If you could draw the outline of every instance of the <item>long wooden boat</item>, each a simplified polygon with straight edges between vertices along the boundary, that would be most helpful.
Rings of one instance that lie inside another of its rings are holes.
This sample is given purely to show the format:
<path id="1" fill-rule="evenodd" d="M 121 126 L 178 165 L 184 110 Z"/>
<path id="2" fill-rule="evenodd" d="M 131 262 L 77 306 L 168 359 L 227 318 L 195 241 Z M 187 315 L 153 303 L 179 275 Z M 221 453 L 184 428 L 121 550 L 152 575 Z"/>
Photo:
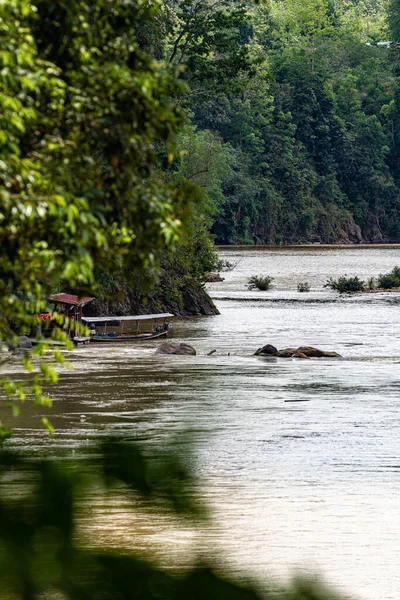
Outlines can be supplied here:
<path id="1" fill-rule="evenodd" d="M 162 314 L 136 315 L 113 317 L 106 316 L 98 317 L 82 317 L 82 321 L 90 328 L 90 343 L 113 343 L 138 342 L 168 337 L 169 321 L 174 315 L 167 313 Z"/>

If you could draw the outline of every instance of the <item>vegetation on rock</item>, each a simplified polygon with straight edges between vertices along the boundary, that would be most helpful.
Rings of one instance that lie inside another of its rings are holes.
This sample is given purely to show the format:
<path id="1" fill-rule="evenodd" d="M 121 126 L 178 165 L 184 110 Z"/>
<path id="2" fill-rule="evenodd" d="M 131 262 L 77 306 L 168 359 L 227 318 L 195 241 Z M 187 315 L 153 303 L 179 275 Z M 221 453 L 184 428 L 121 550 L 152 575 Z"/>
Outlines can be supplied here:
<path id="1" fill-rule="evenodd" d="M 380 288 L 387 289 L 396 288 L 400 288 L 400 267 L 395 267 L 392 271 L 386 274 L 380 274 L 377 278 L 377 287 Z"/>
<path id="2" fill-rule="evenodd" d="M 309 283 L 307 282 L 299 282 L 297 286 L 297 290 L 302 293 L 307 292 L 309 292 L 311 288 Z"/>
<path id="3" fill-rule="evenodd" d="M 257 289 L 261 291 L 266 291 L 270 289 L 272 284 L 273 278 L 269 276 L 258 276 L 254 275 L 248 278 L 248 289 L 250 290 Z"/>
<path id="4" fill-rule="evenodd" d="M 350 277 L 342 276 L 335 280 L 331 277 L 327 282 L 324 287 L 328 287 L 340 293 L 346 293 L 363 291 L 365 289 L 366 285 L 364 281 L 360 280 L 358 276 Z"/>
<path id="5" fill-rule="evenodd" d="M 344 276 L 340 277 L 336 280 L 330 278 L 324 287 L 329 287 L 334 290 L 343 293 L 365 291 L 366 289 L 371 290 L 387 289 L 387 290 L 400 288 L 400 267 L 394 267 L 388 274 L 381 274 L 376 278 L 370 277 L 366 283 L 357 276 L 353 277 L 348 277 Z"/>

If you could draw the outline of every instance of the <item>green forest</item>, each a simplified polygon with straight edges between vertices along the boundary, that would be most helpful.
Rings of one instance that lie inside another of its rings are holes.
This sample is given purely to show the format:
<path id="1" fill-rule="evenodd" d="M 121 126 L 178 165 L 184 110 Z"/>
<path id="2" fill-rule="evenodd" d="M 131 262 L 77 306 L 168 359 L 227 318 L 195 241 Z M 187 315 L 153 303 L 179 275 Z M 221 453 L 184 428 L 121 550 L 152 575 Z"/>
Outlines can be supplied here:
<path id="1" fill-rule="evenodd" d="M 188 181 L 197 188 L 198 204 L 191 216 L 187 239 L 174 256 L 164 258 L 160 285 L 152 285 L 143 296 L 138 285 L 126 288 L 123 277 L 106 284 L 114 291 L 122 288 L 132 310 L 143 305 L 187 314 L 213 312 L 213 307 L 198 299 L 205 274 L 217 267 L 211 244 L 379 243 L 399 241 L 400 237 L 400 115 L 397 65 L 400 55 L 400 45 L 384 43 L 398 40 L 395 15 L 390 15 L 388 1 L 344 2 L 329 0 L 274 0 L 257 4 L 235 0 L 165 0 L 150 24 L 137 25 L 138 44 L 170 72 L 180 85 L 173 100 L 183 119 L 172 150 L 158 144 L 158 162 L 162 178 L 174 186 Z M 114 310 L 116 305 L 102 304 L 102 310 Z"/>
<path id="2" fill-rule="evenodd" d="M 219 267 L 213 244 L 382 243 L 400 240 L 400 118 L 399 85 L 400 30 L 396 1 L 274 0 L 253 3 L 240 0 L 164 0 L 157 2 L 129 2 L 121 13 L 111 2 L 105 10 L 95 4 L 37 1 L 13 0 L 2 5 L 4 49 L 0 54 L 2 100 L 0 153 L 4 211 L 2 242 L 4 254 L 3 294 L 37 284 L 40 268 L 49 292 L 66 290 L 91 291 L 99 298 L 96 310 L 106 314 L 167 309 L 177 314 L 211 314 L 216 310 L 202 292 L 207 273 Z M 44 220 L 36 199 L 52 193 L 51 222 Z M 45 231 L 46 243 L 32 253 L 32 242 Z M 23 268 L 17 278 L 13 257 L 24 257 Z M 14 235 L 28 225 L 33 230 L 26 237 Z M 24 209 L 12 212 L 17 199 Z"/>
<path id="3" fill-rule="evenodd" d="M 400 117 L 398 73 L 400 45 L 383 43 L 400 39 L 395 1 L 390 8 L 388 1 L 276 0 L 256 3 L 239 0 L 166 0 L 127 6 L 125 16 L 118 19 L 91 9 L 44 1 L 37 2 L 35 17 L 25 12 L 30 32 L 16 25 L 4 35 L 10 50 L 2 52 L 3 128 L 2 151 L 4 165 L 11 155 L 25 158 L 2 177 L 11 199 L 19 196 L 24 188 L 27 168 L 41 176 L 40 193 L 59 189 L 82 195 L 92 208 L 87 212 L 82 204 L 60 210 L 60 200 L 54 199 L 62 221 L 71 224 L 63 239 L 62 278 L 52 282 L 52 291 L 62 287 L 77 290 L 85 279 L 79 271 L 96 271 L 90 287 L 99 284 L 97 310 L 109 312 L 158 310 L 165 307 L 177 314 L 211 313 L 215 310 L 203 296 L 202 285 L 207 273 L 218 267 L 213 244 L 267 244 L 393 242 L 400 240 Z M 108 230 L 101 240 L 99 226 L 78 257 L 72 245 L 77 231 L 88 231 L 103 199 L 113 197 L 113 206 L 106 219 L 127 217 L 126 226 L 135 228 L 135 238 L 111 266 L 106 245 L 111 238 L 113 247 L 123 245 L 124 233 Z M 26 3 L 12 1 L 2 8 L 10 23 Z M 22 72 L 14 81 L 11 74 L 15 60 Z M 132 50 L 113 46 L 126 37 Z M 11 239 L 8 233 L 2 243 L 4 249 Z M 13 275 L 9 285 L 19 287 Z M 57 247 L 61 227 L 56 226 Z M 130 146 L 129 134 L 137 140 Z M 106 64 L 115 60 L 113 70 Z M 129 252 L 129 261 L 120 258 Z M 16 274 L 11 260 L 10 273 Z"/>
<path id="4" fill-rule="evenodd" d="M 387 17 L 388 3 L 383 0 L 359 2 L 324 0 L 273 0 L 256 7 L 247 2 L 192 1 L 166 1 L 158 23 L 164 43 L 153 48 L 165 60 L 180 67 L 187 86 L 179 101 L 191 119 L 179 137 L 181 159 L 176 166 L 179 172 L 199 185 L 206 192 L 212 220 L 212 231 L 218 244 L 282 244 L 308 242 L 370 242 L 395 241 L 399 239 L 399 114 L 396 69 L 400 46 L 381 44 L 386 41 L 396 41 L 396 27 L 390 30 Z"/>
<path id="5" fill-rule="evenodd" d="M 216 267 L 210 244 L 377 243 L 398 241 L 400 237 L 400 176 L 399 99 L 397 69 L 400 45 L 384 43 L 400 39 L 396 29 L 395 6 L 390 11 L 387 0 L 348 2 L 329 0 L 273 0 L 256 4 L 235 0 L 165 0 L 151 23 L 137 27 L 137 39 L 141 47 L 173 73 L 180 85 L 173 102 L 184 116 L 174 146 L 167 156 L 162 144 L 157 150 L 162 177 L 174 186 L 188 180 L 198 188 L 201 205 L 193 212 L 187 241 L 173 259 L 164 259 L 161 284 L 145 296 L 152 307 L 167 306 L 176 312 L 209 312 L 209 308 L 183 300 L 182 290 L 193 290 L 206 272 Z"/>

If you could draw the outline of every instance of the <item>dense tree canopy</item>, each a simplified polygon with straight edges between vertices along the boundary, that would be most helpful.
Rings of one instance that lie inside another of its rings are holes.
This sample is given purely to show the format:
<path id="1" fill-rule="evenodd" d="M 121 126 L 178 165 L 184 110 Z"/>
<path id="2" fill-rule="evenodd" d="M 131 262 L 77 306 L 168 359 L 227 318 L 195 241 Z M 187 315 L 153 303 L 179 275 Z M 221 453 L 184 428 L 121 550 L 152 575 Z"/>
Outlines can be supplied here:
<path id="1" fill-rule="evenodd" d="M 200 135 L 205 129 L 220 136 L 222 146 L 216 151 L 230 157 L 230 170 L 221 175 L 213 229 L 219 243 L 294 243 L 302 241 L 368 241 L 397 240 L 400 234 L 399 224 L 398 85 L 395 69 L 398 51 L 395 46 L 377 46 L 376 42 L 398 37 L 396 27 L 397 3 L 391 5 L 392 27 L 389 34 L 386 18 L 387 2 L 345 3 L 325 0 L 289 1 L 275 0 L 255 7 L 230 2 L 229 45 L 221 54 L 226 64 L 236 56 L 242 56 L 239 69 L 231 68 L 227 79 L 222 68 L 216 87 L 212 68 L 201 95 L 189 94 L 191 115 Z M 198 90 L 197 79 L 201 71 L 187 49 L 178 58 L 191 89 Z M 207 59 L 218 65 L 219 56 L 207 51 Z M 216 23 L 208 21 L 209 33 Z M 227 24 L 219 20 L 218 31 Z"/>

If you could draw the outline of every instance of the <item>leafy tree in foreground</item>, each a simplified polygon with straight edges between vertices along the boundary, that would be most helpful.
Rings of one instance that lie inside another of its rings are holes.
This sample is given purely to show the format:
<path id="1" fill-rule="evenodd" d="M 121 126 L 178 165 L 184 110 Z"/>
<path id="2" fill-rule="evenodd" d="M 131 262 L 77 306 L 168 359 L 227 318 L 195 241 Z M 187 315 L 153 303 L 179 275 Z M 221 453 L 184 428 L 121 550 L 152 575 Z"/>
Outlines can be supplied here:
<path id="1" fill-rule="evenodd" d="M 153 141 L 165 144 L 174 137 L 184 118 L 171 99 L 179 89 L 173 69 L 165 68 L 139 47 L 136 37 L 136 26 L 152 19 L 157 5 L 133 0 L 99 0 L 90 5 L 82 0 L 51 1 L 47 0 L 10 0 L 0 4 L 0 344 L 12 348 L 15 343 L 14 329 L 27 332 L 38 323 L 35 315 L 47 309 L 47 295 L 67 286 L 86 291 L 95 287 L 94 268 L 98 265 L 110 272 L 124 265 L 133 270 L 156 266 L 161 250 L 173 246 L 180 238 L 183 224 L 190 218 L 192 204 L 198 197 L 197 187 L 184 181 L 174 186 L 161 182 Z M 54 381 L 57 375 L 47 362 L 42 361 L 40 375 L 34 375 L 31 392 L 38 403 L 49 401 L 42 395 L 41 380 Z M 24 402 L 27 393 L 21 385 L 8 381 L 4 387 L 8 395 Z M 46 345 L 35 347 L 34 354 L 42 356 Z M 26 355 L 25 364 L 31 370 L 32 366 Z M 54 353 L 55 359 L 62 360 L 60 353 Z"/>

